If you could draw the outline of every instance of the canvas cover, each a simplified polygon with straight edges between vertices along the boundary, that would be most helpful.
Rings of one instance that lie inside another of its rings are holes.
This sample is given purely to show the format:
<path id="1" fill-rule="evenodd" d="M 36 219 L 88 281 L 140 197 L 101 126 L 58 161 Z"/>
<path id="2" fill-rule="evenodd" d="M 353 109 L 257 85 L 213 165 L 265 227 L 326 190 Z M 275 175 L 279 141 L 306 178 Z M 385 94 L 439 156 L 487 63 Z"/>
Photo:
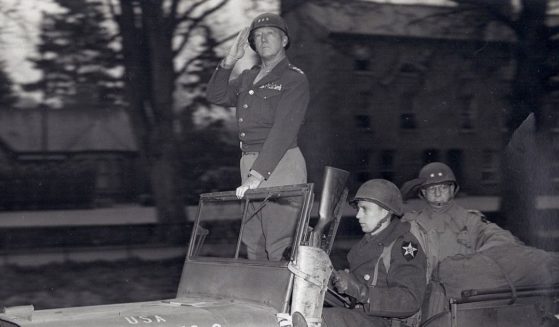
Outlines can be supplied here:
<path id="1" fill-rule="evenodd" d="M 507 244 L 498 246 L 470 255 L 459 255 L 447 258 L 440 263 L 438 268 L 434 273 L 434 279 L 442 284 L 448 298 L 460 298 L 462 290 L 479 289 L 514 288 L 526 286 L 548 286 L 559 283 L 559 253 L 546 251 L 532 247 L 518 244 Z"/>

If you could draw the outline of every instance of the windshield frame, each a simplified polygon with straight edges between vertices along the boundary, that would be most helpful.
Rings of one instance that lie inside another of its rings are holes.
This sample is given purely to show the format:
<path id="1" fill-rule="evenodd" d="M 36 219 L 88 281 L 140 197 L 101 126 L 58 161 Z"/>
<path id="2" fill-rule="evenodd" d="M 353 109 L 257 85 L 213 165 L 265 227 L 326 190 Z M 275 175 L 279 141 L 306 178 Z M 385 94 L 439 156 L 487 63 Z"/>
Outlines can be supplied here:
<path id="1" fill-rule="evenodd" d="M 197 238 L 200 233 L 204 233 L 204 229 L 200 223 L 207 217 L 203 217 L 205 207 L 212 203 L 237 201 L 242 203 L 243 209 L 242 222 L 246 219 L 248 205 L 253 201 L 276 199 L 297 196 L 301 197 L 302 201 L 301 207 L 298 217 L 297 229 L 295 233 L 289 260 L 293 260 L 297 253 L 298 245 L 308 241 L 309 220 L 314 198 L 313 189 L 315 184 L 311 183 L 304 184 L 290 185 L 256 189 L 247 191 L 242 199 L 237 199 L 235 191 L 231 191 L 207 193 L 201 194 L 195 220 L 193 225 L 186 258 L 186 261 L 240 261 L 260 264 L 264 262 L 276 265 L 279 263 L 274 261 L 252 260 L 239 257 L 239 252 L 241 244 L 243 225 L 237 236 L 235 254 L 234 258 L 197 255 L 196 251 L 201 244 L 197 244 Z"/>

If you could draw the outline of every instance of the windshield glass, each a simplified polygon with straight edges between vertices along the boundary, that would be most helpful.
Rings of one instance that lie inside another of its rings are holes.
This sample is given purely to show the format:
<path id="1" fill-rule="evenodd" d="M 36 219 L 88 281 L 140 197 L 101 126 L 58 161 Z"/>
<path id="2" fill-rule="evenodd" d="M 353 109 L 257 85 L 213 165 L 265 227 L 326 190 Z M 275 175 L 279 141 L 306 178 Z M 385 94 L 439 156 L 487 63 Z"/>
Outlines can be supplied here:
<path id="1" fill-rule="evenodd" d="M 189 257 L 213 257 L 237 259 L 266 260 L 278 261 L 291 259 L 293 242 L 302 240 L 308 222 L 308 218 L 312 201 L 312 183 L 299 185 L 265 188 L 248 192 L 243 199 L 237 199 L 234 192 L 224 192 L 203 194 L 200 200 L 199 209 L 192 236 L 189 253 Z M 299 226 L 306 226 L 302 230 Z"/>

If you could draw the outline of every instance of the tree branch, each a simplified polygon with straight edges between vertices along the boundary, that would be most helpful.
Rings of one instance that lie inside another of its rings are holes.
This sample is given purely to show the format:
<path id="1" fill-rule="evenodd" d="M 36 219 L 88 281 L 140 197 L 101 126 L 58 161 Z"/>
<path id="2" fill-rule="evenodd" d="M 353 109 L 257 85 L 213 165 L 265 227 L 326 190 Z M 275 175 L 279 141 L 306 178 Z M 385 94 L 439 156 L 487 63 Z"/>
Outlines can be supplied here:
<path id="1" fill-rule="evenodd" d="M 175 23 L 177 17 L 176 17 L 178 9 L 179 0 L 173 0 L 171 4 L 171 6 L 169 14 L 170 21 L 172 21 L 174 25 Z"/>
<path id="2" fill-rule="evenodd" d="M 185 73 L 189 66 L 199 59 L 200 61 L 203 57 L 204 52 L 202 52 L 202 53 L 186 61 L 185 62 L 177 71 L 176 75 L 177 77 Z M 222 44 L 227 42 L 232 39 L 236 37 L 237 33 L 234 33 L 221 40 L 216 42 L 215 45 L 216 47 Z"/>
<path id="3" fill-rule="evenodd" d="M 179 0 L 174 0 L 173 7 L 171 10 L 172 14 L 173 24 L 173 29 L 177 28 L 177 26 L 181 24 L 185 19 L 186 21 L 185 16 L 187 18 L 193 15 L 194 11 L 200 6 L 204 3 L 204 0 L 201 0 L 196 3 L 192 4 L 191 7 L 184 11 L 185 12 L 181 15 L 181 19 L 178 15 L 178 4 Z"/>
<path id="4" fill-rule="evenodd" d="M 208 9 L 197 17 L 193 19 L 188 16 L 185 12 L 181 18 L 177 20 L 177 26 L 183 22 L 190 21 L 191 24 L 188 29 L 184 34 L 178 36 L 182 37 L 182 40 L 176 50 L 173 51 L 174 55 L 175 56 L 181 52 L 188 43 L 191 36 L 193 32 L 204 19 L 225 5 L 229 0 L 220 0 L 222 1 L 212 8 Z"/>
<path id="5" fill-rule="evenodd" d="M 113 20 L 118 21 L 119 17 L 119 16 L 116 11 L 115 5 L 113 2 L 113 0 L 106 0 L 106 3 L 109 9 L 109 13 Z"/>
<path id="6" fill-rule="evenodd" d="M 515 33 L 518 32 L 518 27 L 511 16 L 504 13 L 510 11 L 512 14 L 512 8 L 510 4 L 510 0 L 502 0 L 498 1 L 494 0 L 490 1 L 482 0 L 451 0 L 459 5 L 463 5 L 471 8 L 475 10 L 484 11 L 495 20 L 499 22 L 512 29 Z"/>

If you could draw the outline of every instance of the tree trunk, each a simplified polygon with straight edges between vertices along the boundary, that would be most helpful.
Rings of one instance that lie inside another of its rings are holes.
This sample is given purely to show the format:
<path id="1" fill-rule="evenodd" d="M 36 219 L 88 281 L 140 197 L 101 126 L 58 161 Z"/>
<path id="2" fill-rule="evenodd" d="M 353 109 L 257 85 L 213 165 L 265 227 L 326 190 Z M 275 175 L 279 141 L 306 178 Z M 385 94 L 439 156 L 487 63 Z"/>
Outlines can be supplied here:
<path id="1" fill-rule="evenodd" d="M 175 88 L 174 67 L 172 47 L 173 32 L 165 28 L 170 25 L 165 22 L 160 1 L 141 1 L 144 23 L 144 27 L 150 52 L 151 82 L 150 95 L 152 107 L 156 120 L 150 145 L 150 153 L 157 155 L 152 157 L 152 182 L 159 220 L 169 222 L 186 222 L 185 206 L 180 185 L 178 145 L 173 126 L 175 117 L 173 106 L 173 96 Z"/>
<path id="2" fill-rule="evenodd" d="M 528 244 L 545 248 L 536 233 L 546 228 L 542 225 L 542 212 L 536 208 L 536 196 L 546 193 L 551 182 L 549 166 L 547 168 L 549 145 L 545 140 L 545 132 L 542 128 L 542 106 L 546 92 L 545 86 L 547 81 L 545 64 L 550 53 L 547 29 L 545 22 L 547 0 L 524 0 L 522 4 L 523 8 L 518 19 L 515 23 L 517 39 L 516 50 L 516 72 L 512 87 L 511 102 L 511 110 L 508 121 L 509 137 L 507 137 L 508 144 L 505 150 L 502 163 L 503 181 L 501 210 L 507 222 L 507 227 L 516 235 Z M 533 116 L 527 116 L 532 112 Z"/>
<path id="3" fill-rule="evenodd" d="M 545 64 L 550 52 L 548 40 L 547 29 L 545 22 L 546 16 L 547 0 L 524 0 L 522 4 L 523 8 L 518 19 L 515 24 L 517 39 L 515 59 L 516 59 L 516 72 L 512 87 L 511 106 L 512 110 L 509 115 L 508 126 L 511 134 L 517 128 L 531 112 L 534 112 L 537 131 L 541 120 L 541 112 L 542 102 L 545 92 L 546 76 L 547 72 Z"/>
<path id="4" fill-rule="evenodd" d="M 177 140 L 173 132 L 173 95 L 175 85 L 172 46 L 172 34 L 165 30 L 165 24 L 160 2 L 148 0 L 139 1 L 140 8 L 135 7 L 135 1 L 120 0 L 122 16 L 119 22 L 121 29 L 125 67 L 126 87 L 130 105 L 129 112 L 138 145 L 144 161 L 150 172 L 150 179 L 159 221 L 167 223 L 186 222 L 186 217 L 180 183 Z M 136 13 L 138 9 L 142 11 L 141 20 Z"/>

